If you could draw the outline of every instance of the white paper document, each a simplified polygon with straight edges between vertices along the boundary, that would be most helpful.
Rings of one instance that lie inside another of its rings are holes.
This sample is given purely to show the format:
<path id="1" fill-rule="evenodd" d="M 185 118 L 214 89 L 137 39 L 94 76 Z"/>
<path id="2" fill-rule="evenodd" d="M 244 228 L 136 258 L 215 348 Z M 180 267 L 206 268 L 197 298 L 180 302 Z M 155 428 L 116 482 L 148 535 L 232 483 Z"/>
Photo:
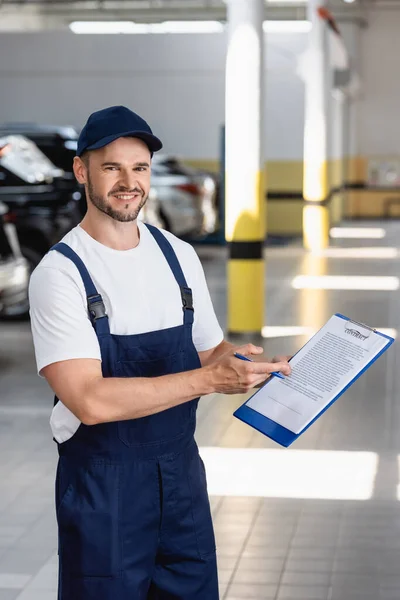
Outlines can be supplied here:
<path id="1" fill-rule="evenodd" d="M 335 399 L 380 352 L 388 343 L 388 338 L 381 336 L 370 329 L 347 319 L 334 315 L 317 333 L 291 360 L 292 374 L 284 379 L 273 377 L 247 402 L 247 406 L 297 434 L 301 432 L 327 405 Z"/>

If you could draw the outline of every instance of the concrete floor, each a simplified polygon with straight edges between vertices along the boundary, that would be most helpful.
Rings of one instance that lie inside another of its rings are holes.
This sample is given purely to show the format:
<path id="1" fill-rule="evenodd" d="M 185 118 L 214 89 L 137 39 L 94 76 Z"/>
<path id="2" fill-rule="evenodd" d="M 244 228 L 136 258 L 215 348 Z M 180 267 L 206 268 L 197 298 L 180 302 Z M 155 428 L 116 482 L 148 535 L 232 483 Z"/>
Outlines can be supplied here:
<path id="1" fill-rule="evenodd" d="M 243 402 L 246 396 L 206 397 L 200 404 L 197 437 L 206 464 L 218 547 L 221 597 L 227 600 L 251 599 L 276 600 L 400 600 L 400 508 L 399 501 L 400 411 L 398 376 L 399 353 L 396 343 L 338 402 L 289 449 L 282 449 L 259 433 L 232 417 L 233 410 Z M 55 600 L 57 571 L 55 519 L 53 505 L 53 483 L 57 450 L 51 438 L 48 422 L 53 398 L 45 382 L 36 376 L 29 323 L 0 323 L 0 600 Z M 295 352 L 335 311 L 378 328 L 400 329 L 400 289 L 377 291 L 381 284 L 393 285 L 400 276 L 400 223 L 361 223 L 364 228 L 383 227 L 387 235 L 382 239 L 333 241 L 332 248 L 326 255 L 311 257 L 295 246 L 267 249 L 267 284 L 266 335 L 283 337 L 266 337 L 264 344 L 268 355 Z M 225 249 L 199 247 L 218 317 L 225 328 Z M 292 282 L 297 275 L 341 276 L 335 285 L 371 288 L 347 290 L 293 289 Z M 291 332 L 277 327 L 305 329 Z"/>

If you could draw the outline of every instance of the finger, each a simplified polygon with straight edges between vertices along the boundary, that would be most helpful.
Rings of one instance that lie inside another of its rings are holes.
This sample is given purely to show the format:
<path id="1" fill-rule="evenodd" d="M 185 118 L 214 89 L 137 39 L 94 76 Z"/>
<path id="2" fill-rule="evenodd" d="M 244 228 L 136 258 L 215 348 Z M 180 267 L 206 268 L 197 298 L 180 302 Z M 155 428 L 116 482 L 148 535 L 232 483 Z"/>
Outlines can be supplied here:
<path id="1" fill-rule="evenodd" d="M 245 356 L 256 354 L 260 354 L 263 353 L 264 349 L 262 347 L 256 346 L 250 343 L 247 344 L 242 346 L 239 346 L 236 350 L 237 352 L 242 354 Z"/>
<path id="2" fill-rule="evenodd" d="M 272 363 L 273 365 L 273 371 L 271 372 L 279 372 L 287 376 L 291 374 L 292 370 L 288 362 L 286 361 L 282 361 L 280 362 Z"/>
<path id="3" fill-rule="evenodd" d="M 252 366 L 253 373 L 262 374 L 270 374 L 274 372 L 280 372 L 284 375 L 290 375 L 291 371 L 290 365 L 286 362 L 278 362 L 274 363 L 266 362 L 255 362 Z"/>

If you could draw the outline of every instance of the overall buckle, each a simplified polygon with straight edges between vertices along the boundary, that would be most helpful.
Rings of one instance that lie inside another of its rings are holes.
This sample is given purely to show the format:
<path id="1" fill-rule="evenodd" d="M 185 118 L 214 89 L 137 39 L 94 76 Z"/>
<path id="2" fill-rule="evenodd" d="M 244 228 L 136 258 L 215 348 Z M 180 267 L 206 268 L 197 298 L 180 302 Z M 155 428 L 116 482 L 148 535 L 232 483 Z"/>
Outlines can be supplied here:
<path id="1" fill-rule="evenodd" d="M 183 310 L 189 310 L 194 311 L 193 304 L 193 299 L 192 292 L 191 288 L 185 287 L 180 287 L 181 295 L 182 300 Z"/>
<path id="2" fill-rule="evenodd" d="M 90 316 L 93 321 L 96 321 L 101 318 L 107 316 L 105 306 L 103 301 L 101 295 L 96 295 L 88 297 L 88 308 Z"/>

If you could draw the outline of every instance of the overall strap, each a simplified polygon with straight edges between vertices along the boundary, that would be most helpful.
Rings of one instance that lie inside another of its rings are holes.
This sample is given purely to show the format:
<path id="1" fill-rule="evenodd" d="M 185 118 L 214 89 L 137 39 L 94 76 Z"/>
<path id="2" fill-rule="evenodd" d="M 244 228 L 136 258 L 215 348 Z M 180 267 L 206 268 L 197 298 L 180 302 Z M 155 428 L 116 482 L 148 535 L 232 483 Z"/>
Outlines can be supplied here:
<path id="1" fill-rule="evenodd" d="M 102 297 L 98 292 L 94 284 L 84 263 L 71 247 L 64 243 L 61 242 L 54 245 L 50 250 L 55 250 L 62 254 L 73 262 L 77 268 L 81 276 L 85 288 L 87 299 L 87 306 L 90 319 L 93 326 L 98 336 L 110 333 L 108 319 Z"/>
<path id="2" fill-rule="evenodd" d="M 163 253 L 180 288 L 184 318 L 184 324 L 192 324 L 194 319 L 194 313 L 192 291 L 188 286 L 183 272 L 178 259 L 171 244 L 159 229 L 146 223 L 146 225 L 152 235 Z"/>

